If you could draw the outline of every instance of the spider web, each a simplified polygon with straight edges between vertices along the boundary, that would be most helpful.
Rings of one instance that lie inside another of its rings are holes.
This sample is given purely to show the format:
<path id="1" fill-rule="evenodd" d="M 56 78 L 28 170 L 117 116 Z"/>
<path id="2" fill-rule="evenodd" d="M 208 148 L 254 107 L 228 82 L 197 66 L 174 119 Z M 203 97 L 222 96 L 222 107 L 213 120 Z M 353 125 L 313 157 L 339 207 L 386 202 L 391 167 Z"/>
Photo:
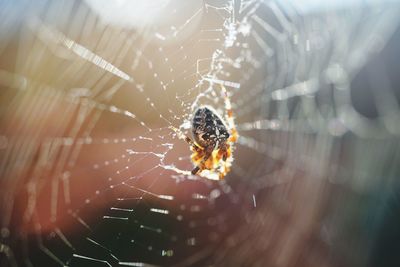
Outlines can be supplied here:
<path id="1" fill-rule="evenodd" d="M 352 215 L 362 199 L 375 194 L 375 187 L 390 188 L 398 169 L 400 121 L 398 95 L 383 72 L 371 72 L 372 79 L 357 86 L 364 66 L 383 49 L 398 25 L 399 11 L 397 4 L 359 4 L 337 8 L 316 9 L 297 6 L 289 1 L 244 1 L 188 1 L 187 5 L 171 1 L 161 7 L 156 22 L 147 22 L 135 28 L 116 24 L 101 17 L 91 1 L 50 1 L 1 3 L 0 74 L 1 93 L 0 186 L 1 235 L 0 266 L 152 266 L 156 265 L 199 266 L 211 265 L 234 266 L 298 266 L 299 262 L 306 266 L 362 266 L 366 259 L 361 253 L 370 247 L 363 233 L 346 233 L 362 215 Z M 239 137 L 234 149 L 232 170 L 224 181 L 213 181 L 189 174 L 192 167 L 189 147 L 170 127 L 175 127 L 184 133 L 190 133 L 190 118 L 199 105 L 211 105 L 223 116 L 226 112 L 221 85 L 225 87 L 230 97 Z M 336 262 L 325 256 L 333 254 L 344 261 Z M 354 244 L 361 248 L 356 252 L 349 250 Z M 352 88 L 370 88 L 361 93 Z"/>

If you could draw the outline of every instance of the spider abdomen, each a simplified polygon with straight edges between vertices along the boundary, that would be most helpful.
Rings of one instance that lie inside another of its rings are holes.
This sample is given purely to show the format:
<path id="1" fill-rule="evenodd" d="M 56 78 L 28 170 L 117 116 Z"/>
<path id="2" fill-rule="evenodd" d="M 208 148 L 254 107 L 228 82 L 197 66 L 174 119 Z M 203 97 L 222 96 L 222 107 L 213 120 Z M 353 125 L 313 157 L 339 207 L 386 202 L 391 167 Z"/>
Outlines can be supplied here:
<path id="1" fill-rule="evenodd" d="M 207 148 L 211 146 L 215 149 L 220 146 L 224 145 L 229 137 L 229 133 L 227 128 L 222 118 L 217 114 L 215 110 L 210 107 L 202 106 L 195 111 L 192 121 L 192 131 L 193 137 L 198 144 L 204 148 Z"/>

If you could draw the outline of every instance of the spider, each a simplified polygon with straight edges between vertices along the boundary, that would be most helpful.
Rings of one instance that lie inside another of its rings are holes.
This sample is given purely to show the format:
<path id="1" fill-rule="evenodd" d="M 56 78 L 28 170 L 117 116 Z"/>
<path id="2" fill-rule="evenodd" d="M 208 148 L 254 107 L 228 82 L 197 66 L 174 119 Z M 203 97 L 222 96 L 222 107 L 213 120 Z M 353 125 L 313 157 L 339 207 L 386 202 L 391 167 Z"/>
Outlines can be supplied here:
<path id="1" fill-rule="evenodd" d="M 214 180 L 222 180 L 230 170 L 233 161 L 232 152 L 232 146 L 236 141 L 238 137 L 238 134 L 234 124 L 233 113 L 228 95 L 224 86 L 221 86 L 224 96 L 226 113 L 226 120 L 225 122 L 211 106 L 201 106 L 194 112 L 192 120 L 192 132 L 193 140 L 186 135 L 180 133 L 178 129 L 173 128 L 178 134 L 180 138 L 185 140 L 191 147 L 192 154 L 191 159 L 195 166 L 191 173 L 193 175 L 199 174 L 201 176 Z"/>

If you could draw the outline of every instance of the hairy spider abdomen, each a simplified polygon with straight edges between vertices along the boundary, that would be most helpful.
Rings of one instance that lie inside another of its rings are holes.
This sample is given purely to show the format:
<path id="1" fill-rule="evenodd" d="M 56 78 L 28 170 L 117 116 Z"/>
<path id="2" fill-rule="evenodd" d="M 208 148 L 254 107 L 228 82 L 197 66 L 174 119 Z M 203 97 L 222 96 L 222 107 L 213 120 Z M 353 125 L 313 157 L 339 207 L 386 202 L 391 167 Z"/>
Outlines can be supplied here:
<path id="1" fill-rule="evenodd" d="M 204 106 L 198 108 L 194 114 L 192 121 L 192 131 L 193 137 L 197 144 L 204 148 L 212 147 L 215 149 L 219 147 L 224 146 L 230 136 L 227 128 L 223 120 L 218 115 L 215 110 L 210 107 Z"/>

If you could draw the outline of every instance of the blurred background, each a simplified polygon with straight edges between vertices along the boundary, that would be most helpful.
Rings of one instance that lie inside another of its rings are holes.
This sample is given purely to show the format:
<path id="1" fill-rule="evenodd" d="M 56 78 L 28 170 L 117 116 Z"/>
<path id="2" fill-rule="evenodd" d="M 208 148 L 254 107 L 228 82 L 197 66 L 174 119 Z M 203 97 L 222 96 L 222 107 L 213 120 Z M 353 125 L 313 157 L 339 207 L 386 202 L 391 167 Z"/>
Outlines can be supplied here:
<path id="1" fill-rule="evenodd" d="M 400 236 L 400 138 L 400 52 L 400 3 L 396 1 L 351 0 L 343 1 L 193 0 L 44 1 L 0 0 L 0 266 L 297 266 L 314 267 L 400 266 L 399 246 Z M 192 113 L 201 105 L 211 105 L 222 117 L 226 113 L 221 84 L 226 88 L 230 97 L 239 138 L 234 145 L 232 170 L 222 181 L 214 181 L 189 174 L 192 167 L 189 146 L 170 127 L 175 127 L 190 135 Z"/>

